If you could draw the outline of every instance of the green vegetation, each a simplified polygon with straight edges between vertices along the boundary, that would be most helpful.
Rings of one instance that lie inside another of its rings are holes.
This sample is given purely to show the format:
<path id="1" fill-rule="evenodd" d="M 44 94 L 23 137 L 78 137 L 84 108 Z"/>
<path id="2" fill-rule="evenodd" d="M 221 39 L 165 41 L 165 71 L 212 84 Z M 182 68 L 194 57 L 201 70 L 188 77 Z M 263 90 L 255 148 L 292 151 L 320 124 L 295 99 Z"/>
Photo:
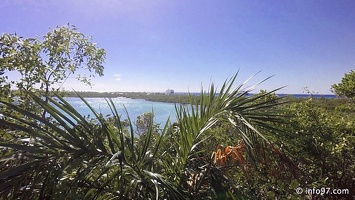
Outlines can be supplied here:
<path id="1" fill-rule="evenodd" d="M 35 54 L 51 56 L 56 55 L 59 61 L 42 60 L 45 66 L 43 74 L 54 74 L 46 78 L 25 79 L 16 83 L 7 82 L 7 77 L 1 77 L 1 91 L 9 91 L 9 84 L 17 84 L 21 89 L 17 94 L 0 93 L 0 199 L 355 199 L 355 105 L 353 99 L 304 99 L 282 98 L 275 95 L 277 89 L 269 92 L 264 90 L 254 96 L 245 96 L 254 87 L 241 91 L 243 84 L 235 86 L 237 75 L 227 80 L 218 91 L 212 83 L 207 91 L 202 90 L 199 96 L 185 96 L 178 101 L 185 103 L 176 106 L 177 122 L 171 124 L 168 119 L 162 128 L 153 122 L 154 113 L 144 113 L 136 119 L 121 120 L 122 113 L 118 113 L 113 101 L 107 98 L 107 103 L 111 109 L 111 115 L 105 116 L 93 109 L 81 95 L 88 97 L 97 93 L 76 93 L 92 112 L 95 118 L 82 117 L 63 97 L 64 93 L 47 90 L 46 81 L 56 73 L 64 73 L 68 68 L 52 67 L 68 55 L 64 52 L 56 54 Z M 17 51 L 11 51 L 0 54 L 0 62 L 14 65 L 11 70 L 18 70 L 25 77 L 37 64 L 27 64 L 27 59 L 10 62 L 12 53 L 24 55 L 20 47 Z M 138 93 L 122 93 L 130 98 L 143 98 L 168 99 L 166 95 Z M 98 61 L 94 66 L 101 68 L 103 52 L 95 47 L 94 59 Z M 60 40 L 48 46 L 60 46 L 68 40 Z M 305 194 L 307 189 L 317 188 L 319 193 Z M 42 45 L 35 45 L 23 50 L 31 52 Z M 339 188 L 343 194 L 325 194 Z M 58 28 L 56 33 L 67 32 L 68 28 Z M 102 93 L 107 97 L 116 97 L 116 93 Z M 43 85 L 39 90 L 33 88 L 36 84 Z M 304 192 L 298 195 L 297 188 L 301 188 Z M 5 67 L 1 76 L 7 75 Z M 14 96 L 21 99 L 15 103 Z M 2 42 L 2 50 L 7 46 Z M 49 82 L 53 85 L 58 79 Z"/>
<path id="2" fill-rule="evenodd" d="M 87 91 L 81 92 L 74 92 L 66 91 L 65 94 L 66 97 L 77 97 L 77 93 L 78 94 L 83 97 L 92 98 L 107 98 L 124 97 L 134 99 L 144 99 L 148 101 L 162 102 L 175 103 L 181 103 L 186 104 L 190 103 L 191 98 L 192 98 L 196 101 L 198 101 L 200 97 L 196 96 L 195 97 L 190 95 L 180 94 L 167 95 L 164 93 L 158 93 L 136 92 L 85 92 Z"/>
<path id="3" fill-rule="evenodd" d="M 15 34 L 4 34 L 0 36 L 0 72 L 5 75 L 0 77 L 0 98 L 8 102 L 13 102 L 16 96 L 18 102 L 22 107 L 27 109 L 31 108 L 32 111 L 39 112 L 32 104 L 28 95 L 28 91 L 36 92 L 42 95 L 47 99 L 54 93 L 52 91 L 59 91 L 63 83 L 72 75 L 77 71 L 81 69 L 86 69 L 89 73 L 89 77 L 82 74 L 76 77 L 79 81 L 91 85 L 90 78 L 96 75 L 103 76 L 103 64 L 105 57 L 105 51 L 91 42 L 91 38 L 86 37 L 85 35 L 77 31 L 74 26 L 66 25 L 68 26 L 58 27 L 48 32 L 42 39 L 38 38 L 24 38 Z M 21 77 L 20 81 L 12 80 L 8 80 L 6 73 L 12 71 L 19 73 Z M 17 89 L 13 93 L 12 89 Z"/>
<path id="4" fill-rule="evenodd" d="M 152 93 L 134 92 L 126 92 L 128 93 L 124 93 L 120 96 L 135 99 L 144 99 L 150 101 L 162 102 L 175 103 L 181 103 L 186 104 L 190 103 L 190 100 L 193 99 L 196 101 L 200 100 L 199 99 L 199 97 L 190 96 L 190 95 L 177 94 L 167 95 L 164 93 Z"/>
<path id="5" fill-rule="evenodd" d="M 304 183 L 308 182 L 307 188 L 316 187 L 345 188 L 354 189 L 355 166 L 354 162 L 355 158 L 355 123 L 354 112 L 355 105 L 353 101 L 346 104 L 337 104 L 334 108 L 327 106 L 327 102 L 333 103 L 338 100 L 317 100 L 309 99 L 301 102 L 290 104 L 285 110 L 291 115 L 290 122 L 287 126 L 287 130 L 292 130 L 283 136 L 285 149 L 293 155 L 295 160 L 303 171 L 303 175 L 300 180 Z M 352 108 L 350 109 L 343 109 L 344 106 Z"/>
<path id="6" fill-rule="evenodd" d="M 80 91 L 64 91 L 64 95 L 62 96 L 69 97 L 77 97 L 79 95 L 86 98 L 111 98 L 120 97 L 121 93 L 117 92 L 98 92 Z"/>
<path id="7" fill-rule="evenodd" d="M 332 85 L 332 89 L 336 95 L 337 94 L 339 96 L 343 96 L 351 98 L 355 97 L 355 71 L 353 70 L 351 70 L 347 75 L 346 73 L 342 79 L 341 83 Z"/>
<path id="8" fill-rule="evenodd" d="M 112 102 L 108 102 L 112 109 L 112 117 L 108 120 L 92 109 L 86 101 L 82 99 L 96 116 L 95 122 L 84 118 L 62 98 L 58 95 L 59 102 L 49 97 L 52 106 L 32 93 L 27 94 L 51 116 L 46 118 L 33 114 L 15 105 L 1 101 L 2 106 L 22 114 L 25 118 L 19 117 L 14 113 L 2 113 L 6 118 L 0 120 L 1 124 L 9 131 L 4 133 L 9 139 L 0 143 L 7 150 L 2 152 L 3 159 L 0 177 L 3 181 L 0 188 L 4 197 L 57 198 L 76 198 L 80 197 L 93 198 L 111 198 L 115 197 L 133 199 L 157 198 L 184 199 L 197 195 L 215 197 L 221 196 L 226 197 L 234 195 L 230 189 L 229 184 L 225 185 L 225 175 L 220 174 L 220 166 L 213 162 L 210 157 L 212 153 L 209 149 L 199 148 L 204 143 L 208 143 L 210 138 L 213 134 L 209 131 L 219 123 L 227 123 L 238 130 L 235 134 L 240 144 L 244 144 L 241 151 L 245 163 L 260 163 L 262 158 L 260 152 L 266 152 L 272 144 L 258 130 L 258 126 L 263 126 L 267 122 L 277 122 L 279 117 L 275 112 L 262 112 L 266 108 L 270 108 L 279 104 L 274 100 L 259 101 L 269 93 L 247 98 L 238 92 L 241 85 L 232 91 L 234 77 L 222 87 L 217 97 L 217 92 L 212 85 L 209 91 L 200 95 L 200 103 L 177 107 L 178 124 L 171 126 L 167 123 L 164 129 L 156 132 L 152 120 L 148 120 L 146 132 L 143 128 L 139 137 L 135 136 L 132 123 L 128 122 L 128 127 L 123 127 L 118 114 Z M 230 168 L 241 168 L 235 162 Z"/>

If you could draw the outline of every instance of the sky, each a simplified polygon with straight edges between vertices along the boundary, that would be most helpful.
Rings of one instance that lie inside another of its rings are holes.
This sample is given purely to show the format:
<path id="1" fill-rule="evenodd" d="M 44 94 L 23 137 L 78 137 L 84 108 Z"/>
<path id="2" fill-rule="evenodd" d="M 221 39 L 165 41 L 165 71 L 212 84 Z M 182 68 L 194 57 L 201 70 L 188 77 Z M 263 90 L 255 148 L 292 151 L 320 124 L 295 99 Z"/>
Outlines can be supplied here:
<path id="1" fill-rule="evenodd" d="M 169 88 L 179 92 L 197 92 L 213 83 L 220 88 L 224 81 L 239 72 L 236 84 L 242 83 L 250 77 L 259 73 L 244 85 L 250 86 L 270 76 L 272 77 L 255 88 L 256 93 L 259 89 L 271 90 L 285 86 L 279 93 L 295 94 L 309 91 L 320 94 L 331 94 L 331 85 L 340 82 L 344 74 L 355 68 L 355 0 L 300 0 L 294 1 L 280 0 L 127 0 L 1 0 L 0 9 L 0 33 L 15 33 L 24 37 L 41 37 L 55 27 L 70 24 L 76 26 L 79 32 L 92 37 L 97 46 L 106 50 L 105 75 L 92 80 L 94 86 L 91 88 L 79 83 L 70 77 L 63 86 L 67 90 L 87 90 L 107 92 L 116 91 L 163 92 Z M 13 75 L 13 79 L 19 78 Z"/>

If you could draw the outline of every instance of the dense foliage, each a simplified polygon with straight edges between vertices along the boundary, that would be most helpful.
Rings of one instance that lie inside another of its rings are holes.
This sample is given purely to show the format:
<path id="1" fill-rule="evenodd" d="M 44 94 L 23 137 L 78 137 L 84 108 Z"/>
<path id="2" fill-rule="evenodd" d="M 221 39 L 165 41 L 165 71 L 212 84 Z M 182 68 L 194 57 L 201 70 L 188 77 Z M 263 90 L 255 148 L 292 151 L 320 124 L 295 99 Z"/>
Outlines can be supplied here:
<path id="1" fill-rule="evenodd" d="M 112 102 L 108 102 L 112 109 L 112 115 L 111 119 L 106 119 L 89 106 L 97 118 L 92 121 L 81 116 L 65 100 L 58 96 L 59 102 L 49 97 L 50 104 L 29 92 L 32 99 L 42 108 L 47 111 L 50 117 L 43 118 L 14 105 L 1 100 L 1 105 L 13 110 L 13 113 L 1 113 L 7 117 L 0 120 L 1 125 L 6 128 L 6 137 L 0 144 L 3 147 L 0 178 L 2 180 L 0 190 L 4 197 L 47 198 L 76 198 L 80 197 L 95 198 L 103 198 L 112 197 L 134 199 L 153 198 L 185 199 L 193 196 L 208 197 L 231 197 L 235 195 L 233 184 L 231 189 L 220 168 L 233 168 L 240 169 L 241 165 L 232 160 L 227 166 L 211 159 L 212 152 L 208 149 L 202 148 L 204 144 L 208 144 L 212 135 L 211 128 L 218 126 L 227 122 L 235 129 L 234 135 L 242 146 L 239 159 L 243 159 L 243 171 L 266 158 L 259 153 L 268 151 L 273 146 L 262 134 L 257 127 L 264 126 L 266 122 L 277 122 L 279 116 L 275 113 L 262 111 L 278 104 L 268 100 L 260 101 L 266 94 L 246 98 L 243 93 L 239 93 L 240 86 L 231 91 L 235 77 L 225 84 L 218 93 L 212 85 L 208 93 L 202 93 L 199 103 L 177 107 L 178 122 L 170 127 L 168 122 L 163 130 L 156 131 L 152 119 L 142 123 L 149 125 L 145 132 L 142 128 L 139 138 L 135 134 L 133 126 L 129 121 L 128 127 L 123 127 L 119 116 Z M 21 113 L 26 118 L 18 117 L 16 112 Z"/>
<path id="2" fill-rule="evenodd" d="M 332 90 L 339 96 L 343 96 L 351 98 L 355 97 L 355 70 L 351 70 L 349 73 L 345 74 L 340 83 L 332 85 Z"/>
<path id="3" fill-rule="evenodd" d="M 353 193 L 355 172 L 354 157 L 355 138 L 354 133 L 355 123 L 353 119 L 354 110 L 344 108 L 354 103 L 335 100 L 317 99 L 297 100 L 293 103 L 288 103 L 269 92 L 264 91 L 252 97 L 246 97 L 234 91 L 231 96 L 222 91 L 218 96 L 212 87 L 209 93 L 201 95 L 199 103 L 177 107 L 178 122 L 171 125 L 167 122 L 163 129 L 153 123 L 153 115 L 148 113 L 141 116 L 134 123 L 130 121 L 122 122 L 112 102 L 108 102 L 112 109 L 112 117 L 105 118 L 87 105 L 95 113 L 96 119 L 88 119 L 82 116 L 58 95 L 59 102 L 50 98 L 52 105 L 47 104 L 35 95 L 29 95 L 52 116 L 45 119 L 24 110 L 15 105 L 2 102 L 3 105 L 21 113 L 30 119 L 25 120 L 17 115 L 4 113 L 8 118 L 0 120 L 1 125 L 9 128 L 2 140 L 1 179 L 0 189 L 4 198 L 70 198 L 125 198 L 129 199 L 160 198 L 178 199 L 197 198 L 276 199 L 280 198 L 299 199 L 302 195 L 295 193 L 296 187 L 309 188 L 333 188 L 348 189 L 349 195 L 328 195 L 329 198 L 350 198 Z M 285 112 L 282 119 L 278 113 Z M 276 127 L 271 124 L 282 125 Z"/>
<path id="4" fill-rule="evenodd" d="M 58 27 L 50 31 L 42 38 L 24 38 L 15 34 L 4 34 L 0 36 L 0 88 L 1 98 L 9 102 L 15 101 L 26 109 L 35 111 L 36 107 L 32 105 L 27 95 L 27 91 L 36 91 L 47 97 L 51 96 L 51 91 L 59 91 L 64 82 L 72 75 L 80 69 L 84 69 L 87 71 L 80 71 L 80 74 L 76 77 L 79 81 L 91 85 L 90 78 L 96 75 L 103 76 L 103 64 L 105 57 L 105 51 L 92 42 L 90 38 L 81 33 L 73 26 L 67 25 L 68 26 Z M 8 72 L 18 73 L 20 80 L 9 79 Z M 89 73 L 88 77 L 82 73 Z M 13 92 L 14 88 L 17 91 Z"/>
<path id="5" fill-rule="evenodd" d="M 327 188 L 348 189 L 352 195 L 328 195 L 328 197 L 351 198 L 350 196 L 354 197 L 355 179 L 355 117 L 355 106 L 353 101 L 345 101 L 341 99 L 308 99 L 290 104 L 285 110 L 291 117 L 287 127 L 289 131 L 283 135 L 284 146 L 291 155 L 302 171 L 302 175 L 298 181 L 306 188 Z"/>

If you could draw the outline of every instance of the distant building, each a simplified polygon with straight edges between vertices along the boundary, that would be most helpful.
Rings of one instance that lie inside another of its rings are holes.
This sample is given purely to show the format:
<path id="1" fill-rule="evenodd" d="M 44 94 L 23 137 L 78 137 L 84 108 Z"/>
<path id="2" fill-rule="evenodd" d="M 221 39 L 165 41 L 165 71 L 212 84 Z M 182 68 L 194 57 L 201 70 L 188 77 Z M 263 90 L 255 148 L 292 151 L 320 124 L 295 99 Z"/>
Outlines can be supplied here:
<path id="1" fill-rule="evenodd" d="M 166 91 L 166 95 L 170 95 L 174 93 L 174 90 L 170 89 L 169 89 L 167 90 Z"/>

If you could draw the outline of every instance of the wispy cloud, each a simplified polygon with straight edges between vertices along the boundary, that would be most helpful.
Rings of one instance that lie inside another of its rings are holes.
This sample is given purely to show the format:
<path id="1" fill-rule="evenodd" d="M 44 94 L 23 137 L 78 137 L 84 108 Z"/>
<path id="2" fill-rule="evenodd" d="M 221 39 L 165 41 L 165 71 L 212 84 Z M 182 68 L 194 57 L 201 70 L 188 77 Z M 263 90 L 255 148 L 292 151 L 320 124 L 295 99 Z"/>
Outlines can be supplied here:
<path id="1" fill-rule="evenodd" d="M 123 74 L 116 74 L 114 75 L 115 79 L 115 80 L 120 81 L 121 81 L 122 75 Z"/>

